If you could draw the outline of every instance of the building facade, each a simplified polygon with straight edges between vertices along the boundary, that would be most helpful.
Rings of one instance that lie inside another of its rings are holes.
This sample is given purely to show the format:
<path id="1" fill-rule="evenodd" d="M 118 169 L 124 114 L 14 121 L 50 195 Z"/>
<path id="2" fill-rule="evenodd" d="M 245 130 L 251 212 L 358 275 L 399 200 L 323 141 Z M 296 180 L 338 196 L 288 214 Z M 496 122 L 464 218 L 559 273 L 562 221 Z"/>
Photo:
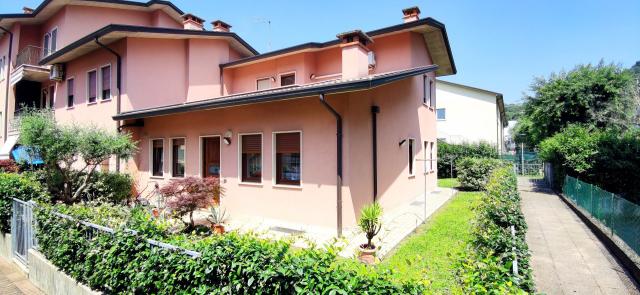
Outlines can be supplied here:
<path id="1" fill-rule="evenodd" d="M 19 14 L 0 15 L 0 27 L 8 29 L 0 41 L 0 53 L 8 59 L 3 70 L 2 93 L 8 88 L 2 119 L 5 127 L 3 153 L 9 152 L 19 135 L 16 128 L 21 110 L 25 105 L 52 108 L 58 122 L 89 125 L 130 134 L 139 144 L 139 153 L 129 161 L 110 160 L 110 170 L 133 174 L 139 189 L 189 176 L 219 177 L 226 193 L 222 203 L 232 215 L 255 215 L 289 222 L 342 229 L 354 225 L 360 208 L 376 200 L 389 210 L 436 187 L 435 77 L 456 74 L 444 25 L 431 18 L 420 19 L 418 7 L 403 10 L 404 23 L 368 32 L 355 30 L 336 35 L 336 39 L 320 43 L 308 43 L 260 54 L 221 21 L 213 21 L 211 30 L 204 29 L 204 19 L 183 12 L 168 1 L 153 0 L 146 3 L 111 0 L 46 0 L 38 8 Z"/>
<path id="2" fill-rule="evenodd" d="M 506 149 L 504 139 L 504 129 L 507 125 L 502 94 L 461 84 L 438 80 L 436 87 L 436 95 L 439 101 L 436 108 L 437 126 L 437 138 L 450 143 L 461 143 L 466 142 L 471 143 L 484 142 L 494 145 L 499 153 L 503 153 Z"/>

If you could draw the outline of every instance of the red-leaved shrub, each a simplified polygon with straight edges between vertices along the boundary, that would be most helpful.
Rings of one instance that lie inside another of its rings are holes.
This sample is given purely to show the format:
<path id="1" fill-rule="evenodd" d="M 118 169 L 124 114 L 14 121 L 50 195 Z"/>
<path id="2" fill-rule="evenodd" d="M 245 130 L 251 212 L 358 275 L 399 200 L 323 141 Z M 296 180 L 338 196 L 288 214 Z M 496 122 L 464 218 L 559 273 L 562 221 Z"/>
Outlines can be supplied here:
<path id="1" fill-rule="evenodd" d="M 4 160 L 0 160 L 0 172 L 12 173 L 16 173 L 19 172 L 19 168 L 17 164 L 14 160 L 10 159 L 6 159 Z"/>
<path id="2" fill-rule="evenodd" d="M 160 189 L 160 193 L 168 198 L 166 202 L 167 207 L 173 210 L 176 215 L 182 217 L 188 214 L 189 220 L 188 227 L 192 228 L 195 226 L 193 218 L 193 212 L 200 208 L 205 208 L 211 205 L 218 203 L 223 192 L 218 178 L 210 177 L 206 178 L 194 177 L 188 177 L 181 179 L 175 179 Z"/>

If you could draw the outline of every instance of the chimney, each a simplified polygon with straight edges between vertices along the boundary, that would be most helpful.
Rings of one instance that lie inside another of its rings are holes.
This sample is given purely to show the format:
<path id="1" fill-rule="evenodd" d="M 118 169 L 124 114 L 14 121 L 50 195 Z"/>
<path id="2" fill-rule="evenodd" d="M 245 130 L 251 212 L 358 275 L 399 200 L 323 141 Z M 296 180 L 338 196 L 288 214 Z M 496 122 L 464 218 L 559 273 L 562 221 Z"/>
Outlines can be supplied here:
<path id="1" fill-rule="evenodd" d="M 182 16 L 183 20 L 184 29 L 187 30 L 194 30 L 203 31 L 204 29 L 204 19 L 198 17 L 192 14 L 186 14 Z"/>
<path id="2" fill-rule="evenodd" d="M 372 39 L 360 30 L 355 30 L 336 35 L 339 40 L 340 38 L 340 45 L 342 52 L 342 79 L 345 80 L 360 78 L 369 75 L 369 44 L 373 43 Z"/>
<path id="3" fill-rule="evenodd" d="M 25 6 L 24 8 L 23 6 L 23 13 L 26 14 L 32 14 L 34 10 L 35 9 L 30 8 Z"/>
<path id="4" fill-rule="evenodd" d="M 217 20 L 212 22 L 213 27 L 213 31 L 220 32 L 230 32 L 230 29 L 232 26 L 220 20 Z"/>
<path id="5" fill-rule="evenodd" d="M 402 10 L 403 14 L 403 19 L 404 23 L 412 22 L 415 21 L 419 20 L 420 11 L 419 7 L 415 6 L 407 8 L 406 8 Z"/>

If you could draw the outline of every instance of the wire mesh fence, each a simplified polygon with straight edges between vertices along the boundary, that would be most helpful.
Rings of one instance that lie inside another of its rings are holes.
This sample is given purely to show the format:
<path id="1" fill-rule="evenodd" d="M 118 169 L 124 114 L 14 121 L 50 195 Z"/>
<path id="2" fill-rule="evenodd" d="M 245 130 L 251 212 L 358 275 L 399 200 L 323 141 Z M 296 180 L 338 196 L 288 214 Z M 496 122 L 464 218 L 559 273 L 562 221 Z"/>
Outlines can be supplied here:
<path id="1" fill-rule="evenodd" d="M 616 236 L 626 243 L 636 254 L 640 255 L 640 214 L 640 206 L 629 201 L 613 193 L 608 192 L 594 185 L 579 180 L 570 176 L 566 176 L 562 191 L 564 195 L 603 224 L 609 229 L 609 235 Z"/>

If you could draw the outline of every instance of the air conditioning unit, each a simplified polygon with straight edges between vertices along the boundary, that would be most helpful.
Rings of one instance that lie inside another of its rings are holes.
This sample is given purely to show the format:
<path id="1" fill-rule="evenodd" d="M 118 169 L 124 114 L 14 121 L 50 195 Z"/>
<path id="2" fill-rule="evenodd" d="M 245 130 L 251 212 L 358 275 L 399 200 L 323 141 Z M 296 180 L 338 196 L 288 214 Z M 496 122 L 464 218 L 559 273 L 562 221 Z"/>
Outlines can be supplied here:
<path id="1" fill-rule="evenodd" d="M 65 73 L 65 71 L 64 64 L 55 64 L 51 66 L 50 75 L 50 80 L 60 82 L 64 81 Z"/>

